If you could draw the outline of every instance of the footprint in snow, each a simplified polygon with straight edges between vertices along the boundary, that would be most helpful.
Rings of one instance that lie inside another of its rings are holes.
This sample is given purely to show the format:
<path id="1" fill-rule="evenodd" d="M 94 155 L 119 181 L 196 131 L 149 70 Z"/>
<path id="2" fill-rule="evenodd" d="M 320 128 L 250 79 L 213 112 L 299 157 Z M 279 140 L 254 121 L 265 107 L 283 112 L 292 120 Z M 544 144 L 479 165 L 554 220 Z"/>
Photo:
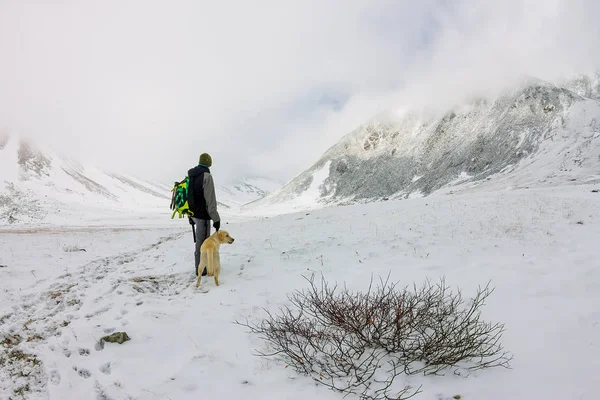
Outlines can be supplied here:
<path id="1" fill-rule="evenodd" d="M 89 313 L 84 316 L 85 318 L 90 319 L 94 317 L 98 316 L 111 310 L 112 308 L 112 304 L 108 305 L 99 309 L 92 313 Z"/>
<path id="2" fill-rule="evenodd" d="M 57 370 L 51 370 L 50 373 L 49 379 L 51 383 L 55 385 L 59 385 L 61 381 L 61 376 L 59 371 Z"/>
<path id="3" fill-rule="evenodd" d="M 110 375 L 111 373 L 111 363 L 109 362 L 104 364 L 99 368 L 102 373 L 106 375 Z"/>
<path id="4" fill-rule="evenodd" d="M 79 319 L 80 317 L 79 315 L 71 314 L 67 314 L 65 318 L 67 321 L 71 321 Z"/>
<path id="5" fill-rule="evenodd" d="M 79 354 L 82 356 L 88 356 L 90 355 L 90 351 L 91 350 L 82 348 L 78 350 Z"/>
<path id="6" fill-rule="evenodd" d="M 73 370 L 76 371 L 82 378 L 87 379 L 92 375 L 90 371 L 84 368 L 79 368 L 75 366 L 74 365 Z"/>

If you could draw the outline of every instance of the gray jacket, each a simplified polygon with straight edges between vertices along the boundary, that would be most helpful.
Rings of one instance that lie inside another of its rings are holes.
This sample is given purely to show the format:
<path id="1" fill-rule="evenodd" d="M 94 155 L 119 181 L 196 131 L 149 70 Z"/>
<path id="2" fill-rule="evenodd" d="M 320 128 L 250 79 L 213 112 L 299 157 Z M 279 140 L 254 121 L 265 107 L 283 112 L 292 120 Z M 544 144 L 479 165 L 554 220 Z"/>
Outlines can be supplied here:
<path id="1" fill-rule="evenodd" d="M 211 173 L 204 173 L 203 184 L 204 193 L 204 197 L 206 200 L 206 209 L 209 215 L 211 220 L 214 222 L 220 221 L 220 216 L 217 210 L 217 202 L 214 183 Z"/>

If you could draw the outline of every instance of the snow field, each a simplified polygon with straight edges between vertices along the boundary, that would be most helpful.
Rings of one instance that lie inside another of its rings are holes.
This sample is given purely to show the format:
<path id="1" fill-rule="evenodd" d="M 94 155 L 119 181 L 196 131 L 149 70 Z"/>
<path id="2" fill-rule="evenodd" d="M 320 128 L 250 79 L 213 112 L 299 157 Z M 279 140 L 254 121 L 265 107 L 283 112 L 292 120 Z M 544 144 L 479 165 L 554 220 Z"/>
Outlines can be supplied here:
<path id="1" fill-rule="evenodd" d="M 203 277 L 200 289 L 194 288 L 193 241 L 187 220 L 130 229 L 107 226 L 74 231 L 0 233 L 0 280 L 0 340 L 18 335 L 20 343 L 0 345 L 0 359 L 15 350 L 38 357 L 38 365 L 25 358 L 0 372 L 0 399 L 9 398 L 26 385 L 25 398 L 75 399 L 92 398 L 119 399 L 238 399 L 339 399 L 343 397 L 274 361 L 253 356 L 263 343 L 233 321 L 264 317 L 263 307 L 275 312 L 291 291 L 308 287 L 303 277 L 322 275 L 330 282 L 344 283 L 352 290 L 366 290 L 370 279 L 389 276 L 402 286 L 445 277 L 449 287 L 460 288 L 467 299 L 475 294 L 477 287 L 490 281 L 495 290 L 482 310 L 484 320 L 507 324 L 502 343 L 514 356 L 510 369 L 482 370 L 470 376 L 411 377 L 405 382 L 424 389 L 415 399 L 449 399 L 458 394 L 464 399 L 597 398 L 595 372 L 600 369 L 600 273 L 597 246 L 600 230 L 598 215 L 600 196 L 590 185 L 569 187 L 432 197 L 326 209 L 230 223 L 222 226 L 236 239 L 234 244 L 221 246 L 221 286 L 215 288 L 213 278 Z M 97 344 L 102 335 L 125 330 L 132 339 L 122 345 L 107 343 L 102 350 Z M 19 376 L 17 370 L 28 364 L 30 376 Z"/>

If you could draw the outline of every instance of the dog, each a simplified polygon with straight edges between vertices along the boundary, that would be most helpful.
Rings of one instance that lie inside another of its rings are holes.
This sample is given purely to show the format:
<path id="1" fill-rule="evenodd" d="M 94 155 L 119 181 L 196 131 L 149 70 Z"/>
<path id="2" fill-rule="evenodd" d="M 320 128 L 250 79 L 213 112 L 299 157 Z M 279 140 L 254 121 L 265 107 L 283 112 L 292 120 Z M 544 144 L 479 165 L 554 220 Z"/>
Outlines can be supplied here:
<path id="1" fill-rule="evenodd" d="M 225 243 L 232 244 L 234 240 L 226 230 L 218 230 L 203 242 L 200 249 L 201 253 L 199 265 L 197 266 L 198 278 L 197 276 L 196 289 L 200 285 L 201 277 L 201 271 L 206 267 L 208 276 L 214 276 L 214 280 L 217 287 L 219 284 L 218 278 L 220 271 L 220 260 L 219 249 L 221 244 Z"/>

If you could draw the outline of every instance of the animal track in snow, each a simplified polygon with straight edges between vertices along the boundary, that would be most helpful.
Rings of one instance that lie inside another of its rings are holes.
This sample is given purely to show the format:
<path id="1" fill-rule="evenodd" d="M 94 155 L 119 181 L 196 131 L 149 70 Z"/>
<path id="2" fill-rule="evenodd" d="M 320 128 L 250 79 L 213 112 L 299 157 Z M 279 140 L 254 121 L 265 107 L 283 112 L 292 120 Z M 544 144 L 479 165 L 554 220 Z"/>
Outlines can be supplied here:
<path id="1" fill-rule="evenodd" d="M 112 304 L 109 305 L 104 307 L 103 307 L 92 313 L 89 313 L 85 315 L 85 318 L 90 319 L 94 317 L 102 314 L 112 309 Z"/>
<path id="2" fill-rule="evenodd" d="M 81 356 L 89 356 L 90 354 L 90 350 L 88 349 L 84 349 L 82 348 L 78 350 L 78 351 Z"/>
<path id="3" fill-rule="evenodd" d="M 61 376 L 59 371 L 57 370 L 51 370 L 49 374 L 49 379 L 51 383 L 55 385 L 59 385 L 61 381 Z"/>
<path id="4" fill-rule="evenodd" d="M 84 322 L 83 317 L 89 319 L 106 313 L 122 318 L 129 313 L 126 307 L 130 307 L 134 304 L 141 305 L 146 301 L 132 286 L 136 284 L 145 296 L 175 296 L 179 294 L 183 285 L 179 280 L 179 274 L 142 277 L 142 282 L 134 282 L 135 276 L 139 273 L 139 269 L 133 267 L 140 254 L 180 235 L 167 238 L 144 249 L 91 261 L 56 277 L 54 281 L 47 282 L 40 280 L 35 290 L 19 294 L 8 293 L 8 298 L 16 306 L 13 313 L 0 313 L 0 325 L 20 333 L 24 339 L 31 338 L 35 342 L 39 342 L 40 352 L 46 356 L 39 360 L 36 354 L 23 353 L 24 362 L 33 364 L 33 372 L 17 378 L 30 386 L 30 393 L 47 397 L 48 386 L 65 384 L 61 377 L 71 368 L 82 378 L 80 383 L 87 386 L 86 380 L 94 383 L 93 375 L 100 376 L 112 374 L 112 364 L 103 360 L 95 360 L 96 355 L 91 345 L 87 348 L 72 345 L 77 341 L 85 342 L 88 335 L 79 331 L 79 326 L 70 326 L 74 321 Z M 86 362 L 100 361 L 91 365 L 59 366 L 54 363 L 59 358 L 68 358 L 76 362 Z M 106 320 L 102 315 L 97 322 L 103 324 L 95 326 L 108 334 L 114 332 L 115 328 L 105 328 Z M 97 387 L 96 399 L 111 399 L 102 387 Z M 0 372 L 0 398 L 4 393 L 4 367 Z M 0 344 L 0 360 L 12 349 Z M 114 327 L 119 328 L 129 323 L 122 320 Z M 21 365 L 15 365 L 15 371 L 22 370 Z M 115 298 L 120 298 L 116 308 L 114 303 Z M 101 346 L 96 343 L 96 350 L 101 350 Z M 126 297 L 115 297 L 117 293 Z M 129 265 L 132 271 L 126 270 Z M 102 290 L 91 290 L 97 288 Z"/>
<path id="5" fill-rule="evenodd" d="M 110 375 L 111 373 L 111 363 L 109 362 L 104 364 L 99 368 L 102 373 L 106 375 Z"/>
<path id="6" fill-rule="evenodd" d="M 84 368 L 79 368 L 75 366 L 73 368 L 74 372 L 75 371 L 82 377 L 86 379 L 88 379 L 92 375 L 90 371 Z"/>

